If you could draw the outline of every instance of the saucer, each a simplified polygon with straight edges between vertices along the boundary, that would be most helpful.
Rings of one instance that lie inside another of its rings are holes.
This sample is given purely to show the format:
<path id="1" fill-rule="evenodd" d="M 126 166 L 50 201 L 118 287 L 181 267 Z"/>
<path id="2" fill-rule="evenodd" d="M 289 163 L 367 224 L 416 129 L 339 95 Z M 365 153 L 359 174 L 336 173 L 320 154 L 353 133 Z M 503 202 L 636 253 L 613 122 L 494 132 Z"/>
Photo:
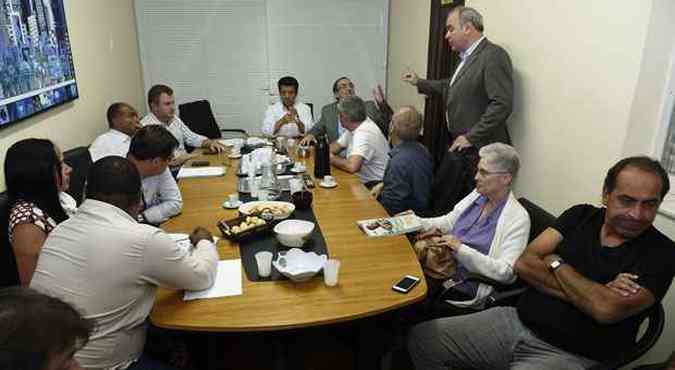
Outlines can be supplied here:
<path id="1" fill-rule="evenodd" d="M 321 181 L 318 185 L 324 188 L 333 188 L 337 186 L 338 185 L 337 182 L 332 183 L 330 184 L 326 183 L 323 181 Z"/>
<path id="2" fill-rule="evenodd" d="M 227 201 L 226 201 L 222 204 L 223 208 L 230 209 L 236 209 L 240 207 L 243 204 L 241 200 L 237 201 L 237 203 L 233 204 L 230 203 L 228 199 Z"/>
<path id="3" fill-rule="evenodd" d="M 240 153 L 236 154 L 238 153 L 233 153 L 228 155 L 228 158 L 233 159 L 238 159 L 242 157 L 242 154 Z"/>

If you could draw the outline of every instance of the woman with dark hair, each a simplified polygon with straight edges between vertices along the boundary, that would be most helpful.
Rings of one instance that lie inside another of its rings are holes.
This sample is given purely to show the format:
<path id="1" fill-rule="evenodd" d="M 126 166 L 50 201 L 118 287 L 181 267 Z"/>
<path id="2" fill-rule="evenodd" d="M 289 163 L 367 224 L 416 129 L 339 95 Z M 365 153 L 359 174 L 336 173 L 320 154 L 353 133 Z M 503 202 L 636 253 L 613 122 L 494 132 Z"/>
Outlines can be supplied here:
<path id="1" fill-rule="evenodd" d="M 30 282 L 44 241 L 57 224 L 68 218 L 67 214 L 62 205 L 62 198 L 69 198 L 63 192 L 68 189 L 71 168 L 63 162 L 63 154 L 50 140 L 32 138 L 19 141 L 12 145 L 6 154 L 4 168 L 8 199 L 8 237 L 16 264 L 19 282 L 26 287 Z"/>

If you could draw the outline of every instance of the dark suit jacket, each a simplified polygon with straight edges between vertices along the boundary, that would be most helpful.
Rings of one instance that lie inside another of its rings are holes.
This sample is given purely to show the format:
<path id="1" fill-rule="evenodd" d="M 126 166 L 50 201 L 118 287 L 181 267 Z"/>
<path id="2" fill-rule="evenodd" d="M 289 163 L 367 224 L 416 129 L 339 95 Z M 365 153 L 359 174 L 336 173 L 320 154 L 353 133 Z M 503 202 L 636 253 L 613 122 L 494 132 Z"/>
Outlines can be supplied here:
<path id="1" fill-rule="evenodd" d="M 510 144 L 510 138 L 506 126 L 506 122 L 512 111 L 513 101 L 513 90 L 512 67 L 510 57 L 504 49 L 484 38 L 469 57 L 458 73 L 454 83 L 450 87 L 450 78 L 441 80 L 418 80 L 417 87 L 419 92 L 427 94 L 442 94 L 447 105 L 448 128 L 450 133 L 457 135 L 466 134 L 467 139 L 477 148 L 495 142 L 501 142 Z"/>
<path id="2" fill-rule="evenodd" d="M 337 102 L 333 102 L 322 107 L 320 120 L 313 125 L 309 132 L 311 134 L 315 136 L 323 134 L 327 135 L 329 142 L 332 142 L 338 139 L 337 126 L 338 115 L 337 108 Z M 382 130 L 385 137 L 388 137 L 388 121 L 378 109 L 376 104 L 372 101 L 366 101 L 365 103 L 367 116 L 371 118 L 378 126 Z"/>

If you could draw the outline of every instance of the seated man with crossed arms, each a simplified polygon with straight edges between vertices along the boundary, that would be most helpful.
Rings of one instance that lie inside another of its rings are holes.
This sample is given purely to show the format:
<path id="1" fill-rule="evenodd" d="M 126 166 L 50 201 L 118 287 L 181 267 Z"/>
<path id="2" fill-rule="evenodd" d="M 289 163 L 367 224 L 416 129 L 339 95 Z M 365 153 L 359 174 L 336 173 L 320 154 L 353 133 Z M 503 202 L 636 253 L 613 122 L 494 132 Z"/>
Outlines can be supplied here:
<path id="1" fill-rule="evenodd" d="M 646 157 L 630 157 L 620 161 L 608 171 L 603 188 L 603 208 L 585 204 L 577 205 L 564 212 L 553 226 L 541 233 L 527 248 L 515 264 L 516 273 L 531 286 L 519 301 L 517 307 L 497 307 L 469 315 L 432 320 L 418 325 L 412 329 L 407 345 L 417 369 L 513 368 L 542 369 L 584 369 L 611 359 L 632 348 L 641 322 L 647 309 L 660 302 L 668 290 L 675 273 L 675 243 L 655 228 L 653 222 L 660 204 L 670 188 L 668 175 L 658 162 Z"/>

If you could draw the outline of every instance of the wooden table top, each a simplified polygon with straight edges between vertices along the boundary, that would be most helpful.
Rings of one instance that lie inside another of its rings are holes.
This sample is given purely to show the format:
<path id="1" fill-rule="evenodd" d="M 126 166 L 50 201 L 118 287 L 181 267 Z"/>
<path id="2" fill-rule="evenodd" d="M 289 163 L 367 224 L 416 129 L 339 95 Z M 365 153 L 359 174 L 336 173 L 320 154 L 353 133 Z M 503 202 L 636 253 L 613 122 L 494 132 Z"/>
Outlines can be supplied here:
<path id="1" fill-rule="evenodd" d="M 342 322 L 374 315 L 411 304 L 424 298 L 427 288 L 424 278 L 408 295 L 395 292 L 390 288 L 405 275 L 424 276 L 408 241 L 404 236 L 380 238 L 368 238 L 357 227 L 355 221 L 386 216 L 386 212 L 378 202 L 372 198 L 356 176 L 333 168 L 332 173 L 339 185 L 332 189 L 313 188 L 313 208 L 327 244 L 331 257 L 341 260 L 338 286 L 325 287 L 321 274 L 306 282 L 296 283 L 291 281 L 253 282 L 248 280 L 242 268 L 243 295 L 190 301 L 182 301 L 183 292 L 163 288 L 159 289 L 151 317 L 152 323 L 159 327 L 197 331 L 217 331 L 222 332 L 279 330 Z M 179 182 L 184 202 L 182 214 L 163 224 L 162 230 L 189 233 L 195 226 L 204 226 L 217 236 L 221 236 L 216 226 L 218 219 L 235 217 L 238 211 L 222 209 L 221 204 L 227 199 L 227 195 L 236 191 L 236 169 L 239 162 L 233 159 L 225 177 L 186 179 Z M 240 258 L 239 246 L 222 238 L 217 245 L 221 260 Z M 214 165 L 230 162 L 224 154 L 216 155 L 202 155 L 199 159 L 207 159 Z M 308 158 L 307 166 L 311 171 L 312 161 Z"/>

